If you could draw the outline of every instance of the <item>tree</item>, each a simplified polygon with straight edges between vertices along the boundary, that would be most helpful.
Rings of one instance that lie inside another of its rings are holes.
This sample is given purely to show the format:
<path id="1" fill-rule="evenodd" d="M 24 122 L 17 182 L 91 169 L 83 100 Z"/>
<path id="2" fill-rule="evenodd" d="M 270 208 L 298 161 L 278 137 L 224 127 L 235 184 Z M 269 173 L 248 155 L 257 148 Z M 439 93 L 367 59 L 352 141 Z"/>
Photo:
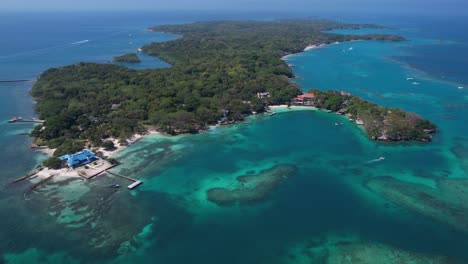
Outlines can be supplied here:
<path id="1" fill-rule="evenodd" d="M 43 165 L 48 168 L 53 169 L 59 169 L 61 168 L 63 163 L 62 162 L 59 158 L 55 157 L 51 157 L 43 162 Z"/>
<path id="2" fill-rule="evenodd" d="M 115 148 L 115 146 L 113 142 L 108 140 L 107 141 L 103 141 L 102 145 L 101 143 L 101 147 L 102 147 L 107 150 L 111 150 Z"/>

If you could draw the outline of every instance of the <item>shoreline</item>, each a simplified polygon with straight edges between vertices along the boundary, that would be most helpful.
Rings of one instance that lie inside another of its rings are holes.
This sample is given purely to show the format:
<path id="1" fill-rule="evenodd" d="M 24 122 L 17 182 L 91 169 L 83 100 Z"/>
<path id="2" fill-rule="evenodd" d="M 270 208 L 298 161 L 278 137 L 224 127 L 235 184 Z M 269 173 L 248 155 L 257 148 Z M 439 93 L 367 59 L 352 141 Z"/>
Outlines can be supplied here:
<path id="1" fill-rule="evenodd" d="M 335 43 L 331 43 L 327 44 L 325 43 L 311 44 L 307 45 L 302 51 L 295 53 L 293 53 L 287 54 L 282 57 L 281 56 L 281 60 L 285 61 L 289 59 L 292 56 L 300 54 L 308 51 L 322 48 L 326 47 L 330 45 L 334 45 L 342 43 L 345 43 L 343 42 L 333 42 Z M 351 41 L 347 41 L 347 42 L 351 42 L 354 40 L 349 40 Z M 290 69 L 292 68 L 288 65 L 288 66 Z"/>
<path id="2" fill-rule="evenodd" d="M 181 135 L 183 134 L 170 135 L 166 135 L 153 128 L 142 134 L 134 134 L 127 140 L 128 144 L 122 146 L 117 139 L 113 138 L 107 139 L 113 142 L 116 147 L 112 150 L 107 150 L 102 147 L 97 148 L 95 151 L 97 153 L 102 153 L 102 156 L 107 159 L 113 158 L 133 144 L 145 137 L 153 135 L 158 135 L 170 137 Z M 298 111 L 309 110 L 316 111 L 321 109 L 311 106 L 289 106 L 285 104 L 280 105 L 270 105 L 265 107 L 265 113 L 269 109 L 275 113 L 280 113 L 290 111 Z M 322 43 L 314 44 L 310 44 L 301 51 L 296 53 L 288 54 L 280 58 L 282 60 L 285 62 L 287 67 L 293 72 L 291 65 L 287 64 L 286 60 L 292 56 L 316 49 L 323 48 L 329 45 L 338 44 L 343 42 L 335 42 L 328 44 Z M 55 149 L 48 148 L 36 149 L 49 157 L 53 157 Z M 199 131 L 199 134 L 222 125 L 216 124 L 215 125 L 211 125 L 206 129 Z M 241 123 L 237 121 L 230 124 L 226 125 L 233 125 Z M 250 114 L 245 116 L 247 117 L 251 116 L 255 114 Z M 303 93 L 302 89 L 299 90 Z"/>
<path id="3" fill-rule="evenodd" d="M 271 105 L 269 107 L 272 112 L 279 113 L 287 112 L 292 111 L 290 112 L 297 111 L 318 111 L 321 110 L 313 106 L 302 106 L 294 105 L 290 106 L 286 105 Z"/>
<path id="4" fill-rule="evenodd" d="M 150 129 L 142 134 L 135 134 L 128 139 L 127 140 L 128 144 L 120 144 L 118 139 L 112 138 L 106 140 L 114 143 L 115 148 L 111 150 L 107 150 L 102 147 L 96 148 L 90 148 L 96 153 L 102 153 L 103 158 L 112 158 L 126 149 L 131 145 L 136 142 L 142 139 L 146 136 L 157 134 L 163 136 L 167 136 L 162 133 L 157 131 L 154 129 Z M 329 45 L 344 43 L 342 42 L 334 42 L 332 43 L 324 43 L 310 44 L 300 51 L 296 53 L 287 54 L 280 58 L 281 60 L 285 61 L 286 65 L 291 71 L 294 77 L 296 77 L 292 69 L 292 65 L 287 64 L 286 62 L 290 57 L 294 55 L 303 53 L 311 50 L 325 47 Z M 276 105 L 270 105 L 272 106 L 267 106 L 265 110 L 271 109 L 273 112 L 277 113 L 289 111 L 312 110 L 321 110 L 317 108 L 310 106 L 298 106 Z M 53 157 L 53 152 L 56 149 L 47 148 L 42 149 L 36 149 L 49 157 Z M 219 124 L 210 126 L 206 129 L 200 130 L 201 133 L 207 131 L 212 128 L 219 126 Z M 166 135 L 169 137 L 180 135 L 186 133 L 181 133 L 174 135 Z M 233 124 L 237 124 L 241 123 L 240 120 L 232 123 Z M 158 32 L 157 30 L 150 29 L 151 32 Z M 246 117 L 253 115 L 253 113 L 245 116 Z M 302 87 L 298 90 L 302 92 Z M 288 80 L 293 83 L 292 79 Z M 348 41 L 354 41 L 353 39 Z"/>

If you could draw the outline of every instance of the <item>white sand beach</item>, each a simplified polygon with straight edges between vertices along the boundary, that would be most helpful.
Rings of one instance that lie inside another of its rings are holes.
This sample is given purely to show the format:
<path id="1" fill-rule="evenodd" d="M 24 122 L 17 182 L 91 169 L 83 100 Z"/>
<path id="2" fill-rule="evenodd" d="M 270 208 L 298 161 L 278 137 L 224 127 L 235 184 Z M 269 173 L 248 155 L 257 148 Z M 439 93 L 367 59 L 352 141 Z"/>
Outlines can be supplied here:
<path id="1" fill-rule="evenodd" d="M 268 107 L 272 110 L 270 111 L 277 113 L 293 111 L 314 111 L 319 110 L 315 107 L 311 106 L 297 106 L 279 105 L 273 105 Z"/>

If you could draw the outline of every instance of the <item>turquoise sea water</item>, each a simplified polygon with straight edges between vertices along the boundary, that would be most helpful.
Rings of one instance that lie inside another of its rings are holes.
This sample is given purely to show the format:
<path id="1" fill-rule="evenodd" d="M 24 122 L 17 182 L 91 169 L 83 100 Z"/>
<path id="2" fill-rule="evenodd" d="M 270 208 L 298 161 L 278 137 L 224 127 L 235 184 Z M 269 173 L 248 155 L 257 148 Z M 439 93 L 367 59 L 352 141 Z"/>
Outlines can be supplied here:
<path id="1" fill-rule="evenodd" d="M 450 179 L 466 179 L 468 170 L 468 143 L 466 122 L 468 98 L 467 89 L 459 89 L 466 81 L 465 76 L 450 67 L 459 67 L 465 62 L 448 63 L 440 67 L 442 55 L 453 47 L 467 53 L 468 38 L 440 30 L 428 31 L 428 24 L 414 23 L 410 19 L 401 24 L 402 28 L 382 31 L 407 36 L 410 40 L 402 43 L 354 42 L 337 44 L 288 57 L 287 61 L 295 65 L 294 71 L 302 88 L 337 89 L 344 90 L 385 106 L 398 107 L 417 113 L 437 124 L 441 130 L 430 144 L 385 144 L 370 141 L 362 131 L 343 117 L 318 111 L 285 111 L 272 117 L 256 116 L 249 119 L 251 123 L 213 129 L 195 136 L 164 137 L 155 135 L 144 138 L 119 154 L 118 159 L 123 163 L 118 172 L 143 180 L 144 184 L 135 191 L 108 189 L 107 184 L 120 181 L 107 175 L 88 182 L 77 180 L 51 182 L 32 194 L 22 195 L 26 184 L 10 185 L 9 180 L 31 170 L 41 157 L 28 150 L 30 140 L 21 134 L 31 128 L 27 125 L 9 125 L 5 122 L 0 123 L 0 145 L 4 151 L 1 156 L 6 162 L 0 165 L 2 173 L 0 251 L 6 263 L 291 263 L 313 263 L 324 247 L 332 254 L 331 241 L 349 241 L 389 247 L 425 255 L 443 255 L 468 263 L 468 235 L 443 219 L 431 217 L 369 188 L 366 182 L 372 179 L 390 176 L 409 186 L 425 186 L 436 190 L 438 181 Z M 3 49 L 0 54 L 0 78 L 30 78 L 49 67 L 84 61 L 106 62 L 116 55 L 131 51 L 146 42 L 171 40 L 174 36 L 145 32 L 145 26 L 162 23 L 187 21 L 182 15 L 165 16 L 158 18 L 147 15 L 127 16 L 124 20 L 109 16 L 105 22 L 92 16 L 75 29 L 76 21 L 58 17 L 31 30 L 32 38 L 41 41 L 23 47 L 2 42 Z M 253 175 L 280 164 L 294 165 L 298 170 L 258 204 L 223 207 L 208 201 L 206 191 L 213 187 L 234 188 L 240 186 L 235 177 L 248 174 Z M 33 116 L 33 102 L 27 93 L 30 87 L 28 83 L 0 84 L 1 99 L 0 118 L 4 120 L 14 115 Z M 26 29 L 28 24 L 18 24 L 14 18 L 4 20 L 2 24 Z M 147 67 L 165 67 L 164 62 L 148 57 Z M 372 31 L 363 29 L 335 33 L 368 33 Z M 458 56 L 445 56 L 448 62 L 457 61 Z M 435 56 L 427 57 L 427 48 L 437 52 Z M 9 41 L 25 45 L 15 31 L 17 39 Z M 55 33 L 46 29 L 55 24 Z M 90 40 L 81 44 L 69 44 L 83 40 Z M 216 19 L 220 17 L 207 16 L 202 19 Z M 335 126 L 334 122 L 344 122 L 343 126 Z M 441 44 L 438 35 L 446 39 Z M 385 161 L 375 161 L 380 157 L 385 157 Z M 50 38 L 42 38 L 46 32 Z"/>

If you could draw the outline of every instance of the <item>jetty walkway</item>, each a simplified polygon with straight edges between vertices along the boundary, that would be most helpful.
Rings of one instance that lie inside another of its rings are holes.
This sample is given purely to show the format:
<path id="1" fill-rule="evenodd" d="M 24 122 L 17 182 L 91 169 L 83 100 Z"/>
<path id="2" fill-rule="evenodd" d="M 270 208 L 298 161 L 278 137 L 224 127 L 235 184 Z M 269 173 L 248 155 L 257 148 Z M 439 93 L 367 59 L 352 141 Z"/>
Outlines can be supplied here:
<path id="1" fill-rule="evenodd" d="M 127 188 L 131 190 L 134 189 L 143 183 L 142 181 L 137 180 L 130 177 L 125 176 L 112 172 L 108 170 L 106 172 L 112 175 L 126 179 L 133 182 L 133 183 L 127 186 Z"/>

